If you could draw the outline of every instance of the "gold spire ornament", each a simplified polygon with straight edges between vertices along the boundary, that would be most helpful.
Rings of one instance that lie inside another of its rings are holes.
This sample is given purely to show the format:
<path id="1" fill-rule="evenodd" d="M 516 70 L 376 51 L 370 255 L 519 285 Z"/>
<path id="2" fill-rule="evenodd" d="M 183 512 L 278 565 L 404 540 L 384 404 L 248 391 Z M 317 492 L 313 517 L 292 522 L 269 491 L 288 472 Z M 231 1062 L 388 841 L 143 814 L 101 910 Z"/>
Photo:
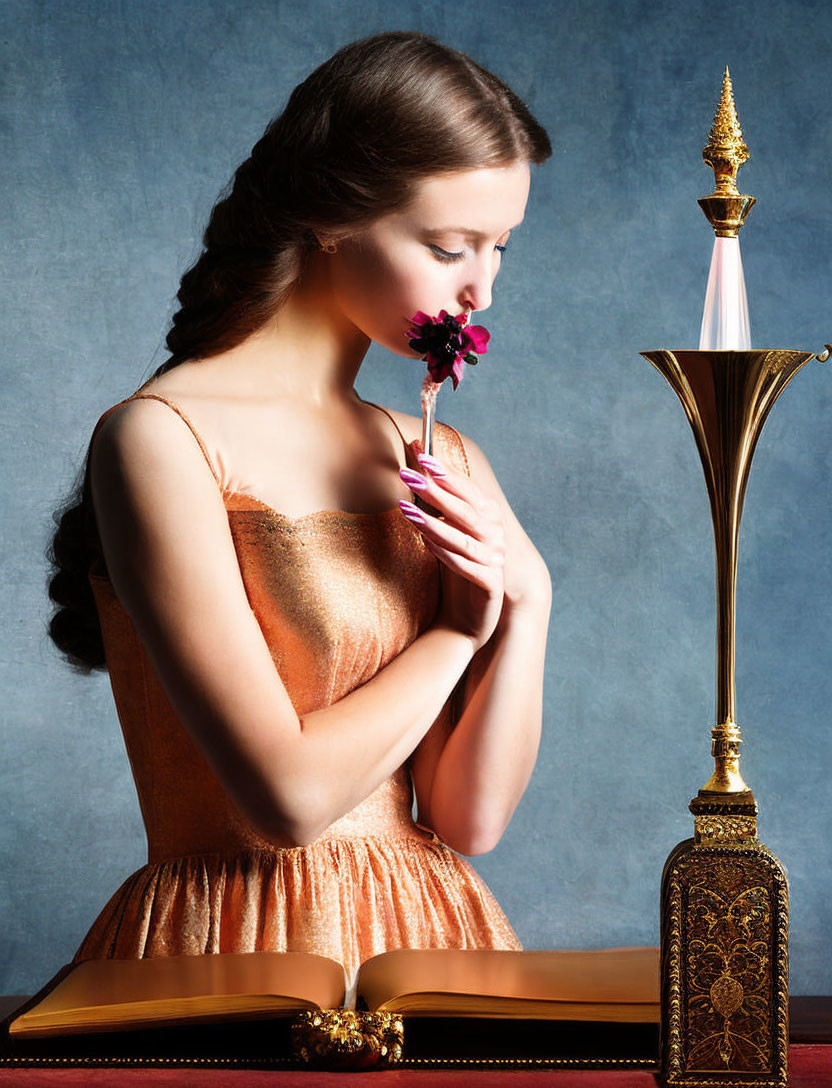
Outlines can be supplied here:
<path id="1" fill-rule="evenodd" d="M 749 159 L 748 147 L 744 142 L 733 95 L 733 88 L 728 67 L 726 66 L 723 81 L 721 99 L 710 131 L 708 143 L 703 151 L 703 160 L 713 168 L 717 179 L 717 191 L 737 195 L 736 178 L 738 168 Z"/>
<path id="2" fill-rule="evenodd" d="M 741 194 L 737 186 L 738 169 L 750 158 L 748 148 L 744 141 L 735 105 L 729 70 L 726 65 L 720 102 L 710 133 L 708 142 L 702 153 L 705 163 L 713 168 L 715 179 L 714 192 L 698 201 L 718 237 L 736 237 L 748 214 L 756 201 L 754 197 Z"/>
<path id="3" fill-rule="evenodd" d="M 740 730 L 735 718 L 735 598 L 740 521 L 752 457 L 766 418 L 783 389 L 814 354 L 790 350 L 673 350 L 642 352 L 665 377 L 680 400 L 693 432 L 705 475 L 714 528 L 716 556 L 717 608 L 716 722 L 712 732 L 713 774 L 689 805 L 694 817 L 694 838 L 682 842 L 670 853 L 661 880 L 661 1075 L 666 1087 L 705 1088 L 718 1084 L 778 1088 L 787 1084 L 788 1030 L 788 882 L 781 863 L 757 838 L 757 803 L 739 771 Z M 715 172 L 715 192 L 699 201 L 718 238 L 735 238 L 755 200 L 737 189 L 737 170 L 748 158 L 726 68 L 720 104 L 703 157 Z M 828 346 L 817 358 L 826 362 L 832 349 Z"/>

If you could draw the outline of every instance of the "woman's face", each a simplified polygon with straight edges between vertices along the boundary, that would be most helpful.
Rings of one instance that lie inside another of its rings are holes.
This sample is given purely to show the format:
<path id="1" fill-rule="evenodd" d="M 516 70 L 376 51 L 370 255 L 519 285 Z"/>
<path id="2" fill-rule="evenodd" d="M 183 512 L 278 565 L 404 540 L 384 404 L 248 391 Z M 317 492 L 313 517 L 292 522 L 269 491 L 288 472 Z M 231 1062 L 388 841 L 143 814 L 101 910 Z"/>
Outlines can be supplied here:
<path id="1" fill-rule="evenodd" d="M 407 207 L 376 219 L 371 225 L 339 242 L 337 252 L 327 257 L 334 303 L 344 317 L 369 337 L 397 354 L 414 357 L 406 336 L 411 317 L 420 310 L 435 316 L 442 308 L 455 315 L 467 309 L 478 312 L 490 306 L 492 289 L 511 230 L 522 221 L 529 192 L 530 173 L 528 163 L 519 161 L 507 166 L 469 170 L 423 179 Z"/>

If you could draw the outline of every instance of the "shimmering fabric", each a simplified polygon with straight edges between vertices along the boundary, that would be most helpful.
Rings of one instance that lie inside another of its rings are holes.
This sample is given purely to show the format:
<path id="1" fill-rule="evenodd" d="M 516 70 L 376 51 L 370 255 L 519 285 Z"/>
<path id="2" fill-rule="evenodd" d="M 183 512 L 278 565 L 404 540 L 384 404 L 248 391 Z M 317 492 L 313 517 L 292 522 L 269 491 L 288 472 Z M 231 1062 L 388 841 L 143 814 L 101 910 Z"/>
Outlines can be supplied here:
<path id="1" fill-rule="evenodd" d="M 112 685 L 148 837 L 149 863 L 124 883 L 101 913 L 76 954 L 76 959 L 266 950 L 310 951 L 342 961 L 350 982 L 363 959 L 392 948 L 521 948 L 520 943 L 488 888 L 469 863 L 412 819 L 413 787 L 407 763 L 307 847 L 281 847 L 263 839 L 240 814 L 173 711 L 127 615 L 106 577 L 91 575 Z M 439 569 L 415 528 L 395 508 L 372 514 L 321 512 L 291 520 L 244 493 L 224 493 L 230 527 L 248 598 L 298 715 L 329 705 L 370 679 L 430 624 L 438 606 Z M 436 454 L 467 472 L 462 441 L 453 429 L 436 424 Z M 450 730 L 450 702 L 441 713 L 442 725 Z M 405 447 L 408 464 L 417 468 L 413 448 Z"/>

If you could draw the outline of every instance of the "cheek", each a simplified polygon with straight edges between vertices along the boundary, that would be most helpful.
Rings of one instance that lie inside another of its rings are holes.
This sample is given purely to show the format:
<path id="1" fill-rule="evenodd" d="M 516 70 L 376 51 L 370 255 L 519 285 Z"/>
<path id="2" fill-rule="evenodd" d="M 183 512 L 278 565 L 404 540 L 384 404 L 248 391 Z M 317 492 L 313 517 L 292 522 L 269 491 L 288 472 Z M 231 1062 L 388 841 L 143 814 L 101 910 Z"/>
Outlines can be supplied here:
<path id="1" fill-rule="evenodd" d="M 374 341 L 399 354 L 417 356 L 407 345 L 406 333 L 410 317 L 418 310 L 434 313 L 448 305 L 447 291 L 436 272 L 419 252 L 408 253 L 404 260 L 398 260 L 388 252 L 371 247 L 354 245 L 337 255 L 342 259 L 333 266 L 332 284 L 336 304 L 351 322 Z"/>

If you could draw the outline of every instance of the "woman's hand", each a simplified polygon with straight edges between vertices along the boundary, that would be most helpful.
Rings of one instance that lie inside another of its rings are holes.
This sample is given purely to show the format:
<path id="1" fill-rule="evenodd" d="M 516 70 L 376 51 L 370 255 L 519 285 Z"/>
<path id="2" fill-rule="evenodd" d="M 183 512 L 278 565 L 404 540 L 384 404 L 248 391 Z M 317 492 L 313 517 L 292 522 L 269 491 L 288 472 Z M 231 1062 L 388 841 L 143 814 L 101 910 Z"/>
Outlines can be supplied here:
<path id="1" fill-rule="evenodd" d="M 419 530 L 426 546 L 442 563 L 442 601 L 438 621 L 472 638 L 475 652 L 487 642 L 497 625 L 503 608 L 506 543 L 503 514 L 497 501 L 488 496 L 468 477 L 431 457 L 418 455 L 424 475 L 405 468 L 399 474 L 406 484 L 438 512 L 436 517 L 406 501 L 400 503 L 403 512 Z"/>

